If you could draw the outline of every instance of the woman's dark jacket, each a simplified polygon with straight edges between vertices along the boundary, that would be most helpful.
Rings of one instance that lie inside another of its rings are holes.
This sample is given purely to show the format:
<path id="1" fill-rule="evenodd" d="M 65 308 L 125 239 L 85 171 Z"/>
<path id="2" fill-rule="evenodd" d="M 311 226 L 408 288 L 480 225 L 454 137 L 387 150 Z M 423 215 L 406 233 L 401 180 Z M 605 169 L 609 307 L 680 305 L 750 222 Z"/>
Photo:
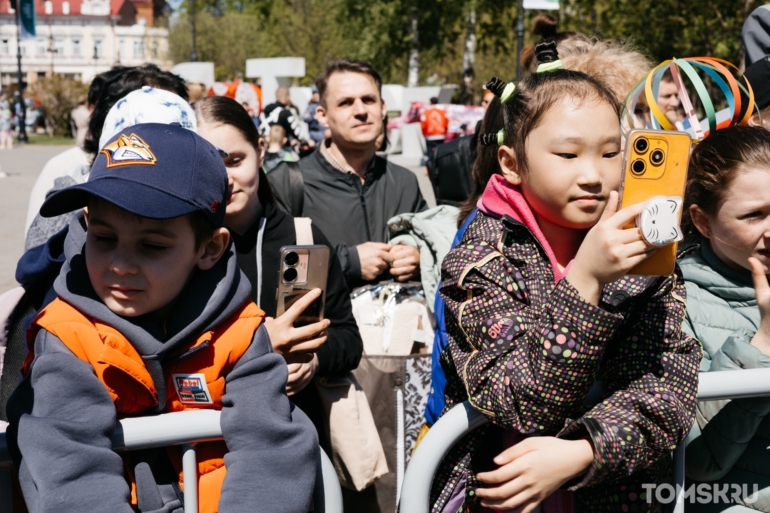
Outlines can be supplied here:
<path id="1" fill-rule="evenodd" d="M 318 352 L 318 376 L 340 375 L 356 368 L 362 356 L 363 345 L 352 310 L 349 294 L 335 250 L 320 230 L 313 224 L 312 229 L 315 244 L 323 244 L 330 248 L 330 254 L 325 305 L 325 316 L 332 323 L 327 331 L 327 341 Z M 264 209 L 265 223 L 261 252 L 262 278 L 262 290 L 261 297 L 257 297 L 257 243 L 259 223 L 255 223 L 242 235 L 231 232 L 235 244 L 238 264 L 252 284 L 251 298 L 270 316 L 275 316 L 277 305 L 276 293 L 278 285 L 279 257 L 280 247 L 297 244 L 293 217 L 280 210 L 273 204 L 267 203 Z"/>

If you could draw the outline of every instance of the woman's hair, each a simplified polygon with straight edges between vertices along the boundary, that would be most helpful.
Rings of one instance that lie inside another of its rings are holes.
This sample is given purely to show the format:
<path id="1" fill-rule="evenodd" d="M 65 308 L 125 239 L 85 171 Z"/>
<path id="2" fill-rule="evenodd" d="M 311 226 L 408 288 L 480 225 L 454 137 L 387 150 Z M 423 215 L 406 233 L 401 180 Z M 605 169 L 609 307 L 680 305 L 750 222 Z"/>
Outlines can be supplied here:
<path id="1" fill-rule="evenodd" d="M 116 103 L 131 92 L 140 89 L 144 86 L 149 86 L 170 91 L 187 100 L 188 96 L 188 91 L 183 79 L 175 74 L 164 71 L 152 64 L 134 67 L 118 66 L 96 76 L 90 85 L 87 99 L 88 103 L 93 109 L 89 119 L 88 131 L 83 146 L 84 151 L 95 156 L 99 150 L 99 142 L 107 114 Z"/>
<path id="2" fill-rule="evenodd" d="M 196 101 L 193 105 L 199 123 L 205 123 L 229 125 L 236 129 L 255 150 L 259 155 L 260 149 L 260 137 L 252 119 L 242 105 L 232 99 L 222 96 L 209 96 Z M 258 170 L 260 174 L 257 195 L 262 204 L 276 202 L 264 170 L 260 166 Z"/>
<path id="3" fill-rule="evenodd" d="M 480 132 L 477 136 L 477 153 L 471 170 L 472 186 L 472 191 L 468 199 L 461 204 L 458 219 L 458 227 L 464 223 L 468 216 L 476 207 L 478 200 L 483 193 L 490 178 L 495 174 L 501 173 L 497 158 L 498 145 L 489 143 L 489 139 L 496 139 L 498 131 L 502 129 L 504 124 L 502 107 L 499 97 L 495 96 L 489 104 L 481 125 Z"/>
<path id="4" fill-rule="evenodd" d="M 560 46 L 563 42 L 574 41 L 582 41 L 586 42 L 590 41 L 588 37 L 581 33 L 572 31 L 558 32 L 558 21 L 550 15 L 545 13 L 539 13 L 533 21 L 532 33 L 542 39 L 552 39 Z M 523 48 L 520 58 L 522 69 L 534 72 L 537 66 L 537 62 L 535 58 L 535 43 L 531 43 Z"/>
<path id="5" fill-rule="evenodd" d="M 505 130 L 504 144 L 512 148 L 522 173 L 526 173 L 527 165 L 525 143 L 528 136 L 539 124 L 545 114 L 557 103 L 568 99 L 575 101 L 597 100 L 608 104 L 619 114 L 619 103 L 615 95 L 598 80 L 578 71 L 563 69 L 558 65 L 559 56 L 556 49 L 556 43 L 552 40 L 542 40 L 536 44 L 535 55 L 540 65 L 549 65 L 553 69 L 528 75 L 517 84 L 513 93 L 509 98 L 502 98 Z M 509 85 L 494 77 L 486 86 L 501 98 L 505 90 Z M 591 123 L 587 118 L 585 123 Z"/>
<path id="6" fill-rule="evenodd" d="M 726 193 L 735 177 L 742 171 L 749 167 L 766 168 L 770 173 L 770 132 L 761 127 L 747 126 L 734 126 L 712 133 L 697 145 L 691 155 L 682 217 L 682 231 L 689 243 L 697 241 L 700 235 L 690 216 L 690 205 L 696 205 L 708 216 L 714 216 L 719 209 Z"/>

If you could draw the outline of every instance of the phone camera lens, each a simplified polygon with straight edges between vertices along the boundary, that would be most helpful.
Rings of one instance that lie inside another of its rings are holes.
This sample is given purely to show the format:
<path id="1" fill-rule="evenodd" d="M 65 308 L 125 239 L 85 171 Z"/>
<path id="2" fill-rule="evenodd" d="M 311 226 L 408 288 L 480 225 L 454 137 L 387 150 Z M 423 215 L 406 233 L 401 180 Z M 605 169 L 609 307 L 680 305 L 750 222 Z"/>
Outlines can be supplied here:
<path id="1" fill-rule="evenodd" d="M 295 252 L 290 252 L 285 255 L 284 262 L 287 266 L 295 266 L 299 261 L 299 257 L 297 253 Z"/>
<path id="2" fill-rule="evenodd" d="M 647 139 L 645 138 L 640 138 L 635 141 L 634 146 L 635 149 L 637 153 L 642 154 L 643 154 L 647 151 L 649 147 L 649 143 Z"/>
<path id="3" fill-rule="evenodd" d="M 662 150 L 658 149 L 656 149 L 651 153 L 650 157 L 650 161 L 652 165 L 657 166 L 661 165 L 663 163 L 664 159 L 664 154 Z"/>
<path id="4" fill-rule="evenodd" d="M 283 273 L 283 278 L 285 282 L 289 282 L 289 283 L 293 282 L 297 279 L 298 275 L 297 270 L 294 268 L 287 268 Z"/>
<path id="5" fill-rule="evenodd" d="M 646 168 L 646 165 L 644 161 L 640 159 L 639 159 L 637 160 L 636 160 L 632 163 L 631 170 L 634 175 L 640 175 L 644 173 Z"/>

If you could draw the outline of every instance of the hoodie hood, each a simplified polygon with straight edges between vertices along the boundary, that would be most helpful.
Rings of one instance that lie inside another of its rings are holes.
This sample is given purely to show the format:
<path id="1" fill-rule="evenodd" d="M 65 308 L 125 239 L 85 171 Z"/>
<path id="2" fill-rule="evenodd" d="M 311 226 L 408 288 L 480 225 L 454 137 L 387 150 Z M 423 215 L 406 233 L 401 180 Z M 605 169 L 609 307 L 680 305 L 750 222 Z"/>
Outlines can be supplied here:
<path id="1" fill-rule="evenodd" d="M 734 306 L 756 306 L 756 298 L 751 273 L 747 270 L 736 270 L 728 266 L 714 254 L 707 239 L 702 239 L 698 249 L 680 260 L 679 264 L 685 280 L 695 284 L 729 303 L 741 303 Z"/>
<path id="2" fill-rule="evenodd" d="M 542 232 L 529 205 L 521 192 L 520 188 L 509 183 L 500 175 L 493 175 L 489 181 L 477 205 L 482 212 L 500 219 L 506 215 L 526 226 L 541 245 L 551 265 L 556 283 L 565 277 L 571 263 L 562 271 L 559 267 L 554 252 Z"/>

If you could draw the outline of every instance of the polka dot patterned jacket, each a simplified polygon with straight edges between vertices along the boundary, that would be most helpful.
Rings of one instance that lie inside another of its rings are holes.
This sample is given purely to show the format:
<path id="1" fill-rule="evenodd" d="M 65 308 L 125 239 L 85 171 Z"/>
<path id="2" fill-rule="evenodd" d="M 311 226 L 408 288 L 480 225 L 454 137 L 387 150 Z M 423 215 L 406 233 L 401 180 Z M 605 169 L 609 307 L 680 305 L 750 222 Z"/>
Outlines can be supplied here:
<path id="1" fill-rule="evenodd" d="M 505 448 L 504 439 L 538 434 L 573 439 L 589 436 L 595 449 L 595 460 L 586 475 L 566 485 L 574 494 L 578 512 L 616 511 L 621 512 L 659 511 L 661 506 L 645 496 L 642 484 L 670 482 L 671 451 L 683 441 L 694 421 L 698 368 L 702 352 L 697 341 L 681 331 L 685 308 L 685 286 L 678 268 L 672 277 L 627 277 L 605 286 L 600 307 L 584 301 L 565 278 L 557 282 L 543 247 L 525 225 L 507 216 L 499 220 L 480 211 L 458 246 L 443 260 L 441 293 L 446 303 L 446 322 L 449 342 L 440 359 L 447 376 L 445 411 L 466 399 L 492 421 L 458 442 L 445 459 L 435 479 L 431 496 L 432 513 L 443 512 L 446 503 L 457 504 L 458 494 L 465 493 L 462 512 L 481 511 L 474 498 L 477 472 L 493 469 L 492 458 Z"/>

